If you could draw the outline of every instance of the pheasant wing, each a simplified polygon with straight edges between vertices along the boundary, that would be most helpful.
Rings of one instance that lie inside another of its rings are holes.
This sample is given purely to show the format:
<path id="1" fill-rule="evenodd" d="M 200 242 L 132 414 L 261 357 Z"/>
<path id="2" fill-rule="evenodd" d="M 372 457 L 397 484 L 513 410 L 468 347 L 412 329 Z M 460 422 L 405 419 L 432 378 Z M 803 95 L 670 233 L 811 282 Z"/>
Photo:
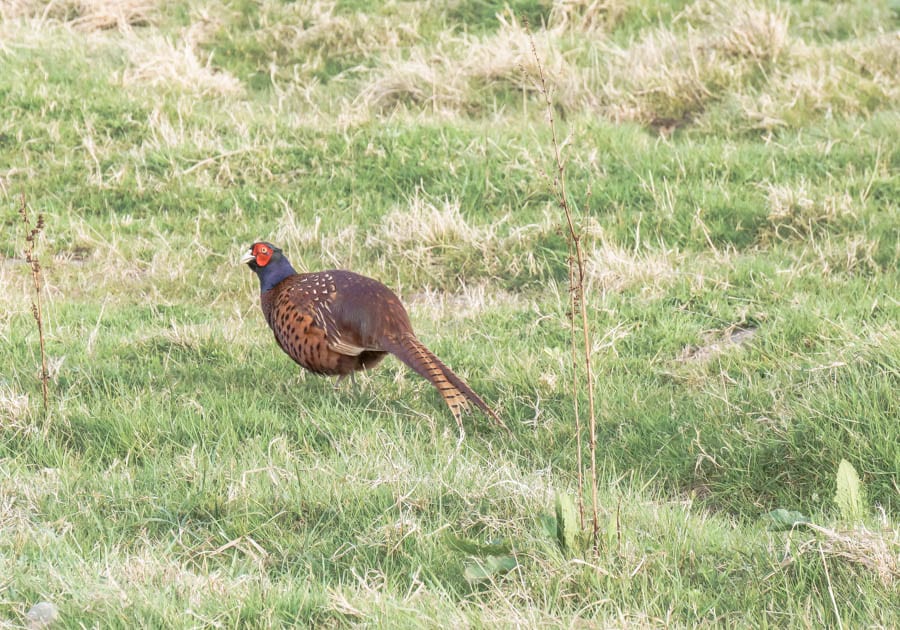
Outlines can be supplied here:
<path id="1" fill-rule="evenodd" d="M 315 274 L 316 292 L 311 295 L 315 324 L 325 330 L 326 338 L 330 348 L 339 353 L 354 356 L 367 351 L 384 351 L 383 339 L 387 331 L 406 331 L 411 329 L 407 315 L 398 298 L 381 283 L 348 271 L 333 270 Z"/>

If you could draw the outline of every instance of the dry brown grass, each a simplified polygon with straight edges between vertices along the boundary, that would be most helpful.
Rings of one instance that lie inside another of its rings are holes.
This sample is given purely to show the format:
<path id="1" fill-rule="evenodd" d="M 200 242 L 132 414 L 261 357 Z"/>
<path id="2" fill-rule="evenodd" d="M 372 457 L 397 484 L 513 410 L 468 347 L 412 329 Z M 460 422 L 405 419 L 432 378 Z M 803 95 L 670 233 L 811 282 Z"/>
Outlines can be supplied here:
<path id="1" fill-rule="evenodd" d="M 683 13 L 684 31 L 676 31 L 664 28 L 654 29 L 631 46 L 610 49 L 611 64 L 607 82 L 604 88 L 604 99 L 613 117 L 658 126 L 679 125 L 693 120 L 714 103 L 730 93 L 740 93 L 745 89 L 746 77 L 756 69 L 765 68 L 777 61 L 790 46 L 787 14 L 782 11 L 771 11 L 752 2 L 721 3 L 700 1 L 692 5 Z"/>
<path id="2" fill-rule="evenodd" d="M 672 250 L 642 251 L 629 250 L 606 240 L 601 240 L 592 250 L 587 251 L 585 277 L 587 294 L 599 292 L 620 292 L 637 285 L 641 287 L 641 293 L 646 296 L 653 296 L 665 291 L 680 274 L 679 269 L 684 260 L 684 256 Z"/>
<path id="3" fill-rule="evenodd" d="M 535 79 L 537 75 L 528 29 L 513 17 L 498 16 L 500 24 L 496 32 L 484 37 L 444 33 L 436 46 L 426 49 L 415 47 L 407 51 L 395 51 L 374 68 L 369 79 L 360 92 L 356 103 L 382 112 L 408 108 L 419 108 L 445 113 L 490 110 L 494 101 L 509 91 L 532 97 L 538 91 Z M 558 44 L 558 32 L 540 30 L 534 33 L 534 43 L 546 65 L 548 85 L 558 106 L 564 109 L 574 109 L 590 96 L 580 72 L 563 54 Z"/>
<path id="4" fill-rule="evenodd" d="M 867 40 L 823 46 L 797 43 L 792 47 L 790 62 L 784 64 L 771 74 L 764 90 L 758 93 L 747 92 L 739 95 L 739 101 L 748 120 L 757 122 L 759 127 L 776 127 L 796 124 L 812 118 L 865 115 L 900 98 L 900 39 L 900 33 L 886 33 Z"/>
<path id="5" fill-rule="evenodd" d="M 699 122 L 714 104 L 731 99 L 744 126 L 771 129 L 821 116 L 865 114 L 899 98 L 900 33 L 885 33 L 860 42 L 811 44 L 791 36 L 789 10 L 750 0 L 731 2 L 700 0 L 688 6 L 671 28 L 646 29 L 636 41 L 618 47 L 604 42 L 603 31 L 628 9 L 627 3 L 576 1 L 555 4 L 547 28 L 532 24 L 533 36 L 555 106 L 564 111 L 596 112 L 609 117 L 664 128 Z M 386 52 L 360 87 L 355 106 L 382 114 L 408 110 L 447 114 L 475 114 L 504 108 L 511 94 L 520 93 L 525 107 L 536 93 L 535 70 L 526 28 L 514 18 L 500 14 L 497 32 L 482 36 L 442 34 L 437 45 L 427 48 L 415 45 L 402 51 Z"/>
<path id="6" fill-rule="evenodd" d="M 471 89 L 478 94 L 487 93 L 503 88 L 527 94 L 538 94 L 540 90 L 537 80 L 539 72 L 532 49 L 532 42 L 543 67 L 547 88 L 555 105 L 569 111 L 589 96 L 580 71 L 564 56 L 557 32 L 540 30 L 529 33 L 528 29 L 516 19 L 499 16 L 500 25 L 496 33 L 483 39 L 475 39 L 466 43 L 462 71 Z"/>
<path id="7" fill-rule="evenodd" d="M 28 395 L 20 392 L 8 386 L 4 385 L 0 387 L 0 427 L 7 429 L 21 429 L 25 427 L 25 423 L 28 413 L 30 404 Z"/>
<path id="8" fill-rule="evenodd" d="M 636 41 L 620 47 L 603 43 L 602 30 L 628 8 L 621 2 L 573 2 L 556 4 L 546 29 L 533 26 L 535 44 L 545 64 L 545 74 L 555 105 L 564 111 L 595 111 L 616 120 L 627 120 L 664 128 L 700 121 L 712 105 L 731 98 L 747 126 L 770 129 L 819 116 L 864 114 L 900 97 L 898 33 L 875 35 L 864 44 L 807 44 L 791 36 L 789 11 L 748 0 L 731 3 L 702 0 L 687 7 L 674 27 L 648 30 Z M 374 65 L 355 102 L 380 114 L 403 110 L 450 114 L 481 113 L 503 107 L 510 94 L 520 93 L 526 106 L 536 91 L 534 67 L 525 27 L 514 18 L 500 15 L 498 31 L 481 37 L 446 33 L 432 49 L 414 45 L 403 54 L 390 52 Z"/>
<path id="9" fill-rule="evenodd" d="M 561 32 L 570 32 L 576 34 L 596 34 L 607 31 L 616 26 L 633 3 L 626 0 L 558 0 L 552 5 L 548 21 L 548 26 L 550 30 Z"/>
<path id="10" fill-rule="evenodd" d="M 385 59 L 375 74 L 363 87 L 356 98 L 355 106 L 382 112 L 389 111 L 410 106 L 423 109 L 432 113 L 456 111 L 465 104 L 465 90 L 459 69 L 452 57 L 439 51 L 428 52 L 417 48 L 410 51 L 409 55 L 402 55 Z"/>
<path id="11" fill-rule="evenodd" d="M 31 280 L 28 274 L 29 270 L 23 256 L 14 258 L 0 258 L 0 299 L 5 306 L 0 313 L 0 340 L 6 335 L 5 326 L 8 322 L 8 318 L 14 313 L 26 312 L 29 307 L 29 284 Z"/>
<path id="12" fill-rule="evenodd" d="M 891 587 L 900 580 L 900 530 L 890 527 L 886 524 L 882 531 L 874 531 L 862 526 L 841 530 L 810 524 L 805 524 L 819 534 L 818 538 L 809 541 L 800 547 L 800 553 L 819 552 L 828 558 L 838 559 L 866 569 L 873 574 L 887 587 Z"/>
<path id="13" fill-rule="evenodd" d="M 703 362 L 730 351 L 736 350 L 753 339 L 758 331 L 755 327 L 732 325 L 724 329 L 707 333 L 703 344 L 698 346 L 688 346 L 684 348 L 677 358 L 677 362 Z"/>
<path id="14" fill-rule="evenodd" d="M 78 0 L 74 3 L 78 15 L 69 22 L 73 27 L 89 31 L 115 29 L 122 31 L 128 30 L 133 26 L 145 26 L 151 23 L 153 15 L 162 0 Z"/>
<path id="15" fill-rule="evenodd" d="M 462 283 L 457 291 L 449 292 L 426 288 L 420 292 L 407 296 L 406 299 L 411 311 L 418 314 L 426 313 L 430 319 L 437 320 L 450 317 L 462 319 L 474 317 L 503 308 L 529 308 L 531 303 L 518 293 L 512 293 L 496 288 L 485 282 L 472 284 Z"/>
<path id="16" fill-rule="evenodd" d="M 875 259 L 875 253 L 878 247 L 877 241 L 863 234 L 855 234 L 845 238 L 828 234 L 811 241 L 811 248 L 814 255 L 811 259 L 824 275 L 840 272 L 861 274 L 862 273 L 876 273 L 881 268 Z"/>
<path id="17" fill-rule="evenodd" d="M 401 248 L 421 244 L 426 248 L 436 245 L 459 243 L 477 243 L 494 237 L 491 227 L 471 226 L 462 214 L 459 201 L 446 199 L 438 205 L 421 194 L 416 194 L 410 201 L 408 208 L 397 207 L 382 219 L 381 234 L 385 240 Z"/>
<path id="18" fill-rule="evenodd" d="M 136 29 L 132 27 L 149 25 L 163 0 L 89 0 L 76 2 L 53 2 L 49 3 L 15 2 L 11 8 L 0 3 L 0 9 L 4 31 L 16 33 L 19 46 L 66 46 L 86 44 L 93 55 L 100 51 L 122 52 L 128 61 L 124 69 L 109 64 L 105 58 L 97 71 L 110 72 L 112 81 L 127 86 L 141 85 L 156 88 L 166 88 L 208 95 L 242 95 L 243 87 L 236 78 L 213 64 L 211 55 L 202 51 L 200 45 L 215 28 L 216 20 L 199 14 L 193 24 L 174 36 L 161 35 L 159 30 Z"/>
<path id="19" fill-rule="evenodd" d="M 900 99 L 900 33 L 890 32 L 848 42 L 806 42 L 790 33 L 790 10 L 753 0 L 700 0 L 688 5 L 671 26 L 642 30 L 633 42 L 612 46 L 604 34 L 637 8 L 633 0 L 566 0 L 554 3 L 546 25 L 530 25 L 555 107 L 567 113 L 581 112 L 668 130 L 684 124 L 730 124 L 768 130 L 826 116 L 867 114 Z M 511 106 L 531 108 L 537 93 L 527 28 L 511 13 L 500 13 L 496 30 L 481 36 L 449 30 L 425 40 L 421 33 L 429 2 L 411 3 L 400 10 L 371 13 L 338 11 L 334 1 L 288 3 L 265 0 L 258 7 L 259 26 L 251 34 L 257 46 L 272 52 L 267 71 L 277 94 L 279 110 L 296 109 L 299 121 L 323 121 L 322 111 L 342 113 L 323 117 L 344 126 L 399 112 L 442 117 L 497 115 Z M 11 0 L 0 5 L 3 20 L 29 20 L 34 28 L 45 29 L 54 23 L 90 38 L 109 30 L 124 38 L 111 44 L 124 50 L 129 65 L 114 72 L 122 85 L 181 90 L 208 95 L 242 96 L 245 87 L 208 55 L 229 23 L 229 15 L 203 7 L 193 9 L 191 26 L 176 34 L 142 34 L 136 26 L 153 25 L 163 0 L 63 0 L 47 4 L 29 0 Z M 347 68 L 328 83 L 343 86 L 339 99 L 317 77 L 337 63 Z M 711 113 L 724 101 L 726 112 Z"/>
<path id="20" fill-rule="evenodd" d="M 287 251 L 295 250 L 300 246 L 312 245 L 320 241 L 321 216 L 316 216 L 310 224 L 303 222 L 285 200 L 281 199 L 285 211 L 277 220 L 273 238 L 275 243 Z"/>
<path id="21" fill-rule="evenodd" d="M 684 124 L 700 116 L 711 104 L 732 93 L 742 94 L 753 71 L 776 65 L 791 49 L 786 11 L 768 9 L 750 1 L 732 3 L 700 1 L 691 6 L 682 16 L 683 28 L 656 28 L 625 47 L 604 44 L 601 31 L 617 21 L 627 8 L 624 3 L 574 1 L 555 5 L 547 28 L 532 24 L 531 35 L 545 71 L 544 75 L 555 106 L 564 111 L 598 111 L 613 118 L 660 126 Z M 464 113 L 502 107 L 511 94 L 521 93 L 524 103 L 537 94 L 536 71 L 528 29 L 515 18 L 500 14 L 496 32 L 483 36 L 444 34 L 436 46 L 426 49 L 416 46 L 389 54 L 374 66 L 356 101 L 358 106 L 369 107 L 380 113 L 406 109 Z"/>
<path id="22" fill-rule="evenodd" d="M 418 575 L 412 575 L 409 586 L 401 593 L 392 588 L 386 575 L 381 570 L 371 569 L 365 572 L 352 570 L 353 579 L 346 584 L 328 588 L 329 608 L 345 619 L 344 623 L 368 625 L 393 625 L 390 620 L 405 619 L 408 625 L 415 618 L 415 625 L 421 627 L 465 627 L 469 624 L 461 607 L 449 607 L 441 594 L 433 592 Z"/>
<path id="23" fill-rule="evenodd" d="M 770 9 L 751 0 L 740 0 L 732 2 L 726 2 L 722 0 L 701 0 L 689 6 L 683 14 L 683 18 L 689 23 L 705 29 L 708 39 L 705 45 L 712 47 L 736 58 L 747 59 L 764 64 L 776 62 L 791 44 L 788 31 L 789 25 L 789 16 L 787 10 L 783 8 Z"/>
<path id="24" fill-rule="evenodd" d="M 120 31 L 127 31 L 136 26 L 146 26 L 152 23 L 154 15 L 164 0 L 57 0 L 49 2 L 34 0 L 6 0 L 0 4 L 0 19 L 9 20 L 20 18 L 35 19 L 43 21 L 58 21 L 82 31 L 92 31 L 116 29 Z"/>
<path id="25" fill-rule="evenodd" d="M 365 245 L 383 250 L 387 259 L 414 269 L 433 269 L 441 265 L 442 250 L 466 248 L 484 252 L 490 242 L 496 240 L 495 227 L 471 226 L 462 214 L 459 202 L 455 200 L 444 200 L 438 204 L 417 193 L 410 201 L 408 207 L 397 207 L 383 217 L 378 230 L 367 235 Z"/>
<path id="26" fill-rule="evenodd" d="M 387 265 L 413 270 L 422 275 L 419 280 L 445 280 L 466 281 L 468 272 L 477 270 L 478 275 L 501 275 L 513 278 L 523 272 L 536 277 L 547 271 L 534 246 L 537 240 L 556 230 L 557 222 L 548 212 L 540 222 L 510 227 L 510 216 L 503 216 L 488 224 L 473 224 L 463 214 L 459 201 L 454 199 L 433 200 L 418 192 L 405 206 L 399 206 L 386 214 L 377 229 L 366 235 L 364 243 L 366 250 L 380 252 L 381 275 L 390 276 Z"/>
<path id="27" fill-rule="evenodd" d="M 691 117 L 701 112 L 732 77 L 726 65 L 721 62 L 714 49 L 706 48 L 696 34 L 689 34 L 686 39 L 665 28 L 646 35 L 639 43 L 629 48 L 610 51 L 614 62 L 610 80 L 606 87 L 605 96 L 610 112 L 615 119 L 630 120 L 653 125 L 674 125 L 688 122 Z"/>
<path id="28" fill-rule="evenodd" d="M 343 81 L 345 73 L 352 76 L 363 70 L 356 65 L 368 66 L 372 60 L 391 56 L 402 50 L 416 51 L 415 45 L 420 39 L 420 15 L 428 9 L 427 3 L 409 2 L 391 13 L 338 11 L 336 1 L 320 0 L 287 3 L 276 0 L 263 0 L 257 3 L 256 25 L 252 34 L 255 45 L 269 52 L 268 67 L 259 69 L 269 75 L 276 90 L 290 93 L 305 86 L 317 84 L 316 76 L 321 73 L 332 75 L 334 64 L 347 68 L 330 81 Z M 218 29 L 212 29 L 205 41 L 212 41 Z"/>
<path id="29" fill-rule="evenodd" d="M 336 2 L 295 2 L 296 20 L 278 21 L 272 27 L 283 30 L 275 37 L 281 45 L 298 50 L 326 52 L 330 56 L 346 58 L 356 57 L 365 58 L 377 53 L 404 47 L 418 39 L 420 7 L 410 5 L 402 15 L 384 17 L 363 13 L 335 14 Z M 285 10 L 295 10 L 289 4 Z"/>
<path id="30" fill-rule="evenodd" d="M 239 80 L 227 72 L 213 66 L 210 56 L 199 53 L 188 37 L 175 41 L 163 36 L 156 35 L 149 37 L 132 37 L 123 45 L 130 61 L 130 66 L 122 71 L 120 81 L 125 86 L 145 86 L 180 90 L 207 95 L 217 95 L 240 96 L 243 92 L 243 88 Z"/>
<path id="31" fill-rule="evenodd" d="M 843 219 L 853 219 L 856 215 L 856 207 L 848 192 L 824 194 L 820 192 L 812 193 L 815 188 L 802 179 L 795 184 L 788 185 L 778 184 L 766 184 L 768 213 L 767 218 L 772 233 L 776 238 L 787 239 L 795 238 L 804 239 L 814 236 L 827 226 Z"/>
<path id="32" fill-rule="evenodd" d="M 58 468 L 42 468 L 34 470 L 3 468 L 0 472 L 0 529 L 8 540 L 18 538 L 29 538 L 39 540 L 48 535 L 52 537 L 56 536 L 52 529 L 34 517 L 40 513 L 41 503 L 48 499 L 58 499 L 64 480 L 60 477 Z M 4 555 L 0 555 L 1 563 Z M 0 570 L 0 576 L 5 574 Z"/>

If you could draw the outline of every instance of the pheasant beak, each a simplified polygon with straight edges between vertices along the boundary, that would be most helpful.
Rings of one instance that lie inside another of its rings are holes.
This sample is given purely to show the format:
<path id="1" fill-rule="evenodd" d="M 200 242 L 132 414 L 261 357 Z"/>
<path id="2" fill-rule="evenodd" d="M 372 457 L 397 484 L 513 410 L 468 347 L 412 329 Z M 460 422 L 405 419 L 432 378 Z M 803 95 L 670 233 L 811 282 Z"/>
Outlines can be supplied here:
<path id="1" fill-rule="evenodd" d="M 240 262 L 242 264 L 247 264 L 255 261 L 256 258 L 251 249 L 241 257 Z"/>

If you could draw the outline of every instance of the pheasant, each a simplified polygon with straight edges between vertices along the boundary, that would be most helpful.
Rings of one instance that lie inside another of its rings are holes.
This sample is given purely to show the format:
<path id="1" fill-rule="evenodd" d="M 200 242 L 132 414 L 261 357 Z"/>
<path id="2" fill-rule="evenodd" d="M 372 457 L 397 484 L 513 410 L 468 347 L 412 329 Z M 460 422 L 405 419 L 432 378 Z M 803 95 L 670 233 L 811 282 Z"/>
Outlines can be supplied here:
<path id="1" fill-rule="evenodd" d="M 296 363 L 313 373 L 338 376 L 339 380 L 358 371 L 375 367 L 390 352 L 437 388 L 463 433 L 461 414 L 471 402 L 502 427 L 507 428 L 497 414 L 459 377 L 435 356 L 415 335 L 407 312 L 395 293 L 378 281 L 346 270 L 332 270 L 313 273 L 297 273 L 281 250 L 268 242 L 256 242 L 241 259 L 259 277 L 262 312 L 279 345 Z"/>

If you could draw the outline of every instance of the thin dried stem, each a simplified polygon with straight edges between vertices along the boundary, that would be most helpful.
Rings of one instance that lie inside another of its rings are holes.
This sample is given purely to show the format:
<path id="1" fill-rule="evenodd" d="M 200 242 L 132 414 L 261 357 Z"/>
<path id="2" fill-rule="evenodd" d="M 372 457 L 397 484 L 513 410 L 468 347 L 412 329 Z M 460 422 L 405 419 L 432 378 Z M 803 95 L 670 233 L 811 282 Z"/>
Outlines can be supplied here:
<path id="1" fill-rule="evenodd" d="M 45 338 L 43 328 L 42 290 L 41 267 L 39 260 L 35 252 L 35 243 L 38 236 L 44 227 L 44 216 L 39 213 L 34 228 L 30 223 L 25 195 L 22 193 L 19 213 L 22 218 L 26 233 L 24 250 L 26 261 L 30 265 L 35 294 L 32 303 L 32 313 L 37 325 L 39 337 L 41 360 L 41 378 L 43 406 L 45 418 L 49 409 L 49 401 L 48 388 L 49 374 L 45 346 Z"/>
<path id="2" fill-rule="evenodd" d="M 829 595 L 838 625 L 838 630 L 843 630 L 843 624 L 841 618 L 839 609 L 837 605 L 831 580 L 827 564 L 824 553 L 820 544 L 819 548 L 819 552 L 825 574 Z"/>
<path id="3" fill-rule="evenodd" d="M 572 381 L 573 409 L 575 421 L 576 437 L 577 483 L 578 490 L 576 503 L 579 511 L 579 525 L 583 531 L 585 525 L 583 493 L 584 486 L 582 462 L 582 430 L 580 416 L 579 402 L 578 357 L 577 329 L 576 322 L 577 297 L 574 289 L 576 282 L 576 275 L 571 240 L 567 239 L 569 250 L 567 261 L 570 288 L 569 317 L 571 328 L 572 374 Z"/>
<path id="4" fill-rule="evenodd" d="M 557 171 L 553 184 L 561 207 L 565 214 L 568 231 L 568 240 L 570 244 L 570 251 L 574 250 L 574 268 L 570 272 L 570 280 L 576 280 L 571 287 L 573 307 L 577 302 L 580 317 L 587 387 L 589 426 L 589 446 L 591 473 L 592 526 L 592 537 L 595 548 L 598 543 L 599 535 L 598 494 L 596 464 L 596 416 L 591 355 L 590 328 L 587 316 L 584 290 L 585 263 L 580 234 L 575 225 L 574 214 L 568 200 L 565 176 L 565 169 L 555 125 L 553 104 L 547 87 L 542 64 L 536 49 L 533 37 L 529 30 L 529 38 L 540 81 L 539 89 L 545 100 Z M 574 330 L 575 309 L 572 308 L 572 325 Z M 573 379 L 577 381 L 577 374 L 573 374 Z M 581 468 L 581 462 L 579 458 L 579 473 Z"/>

